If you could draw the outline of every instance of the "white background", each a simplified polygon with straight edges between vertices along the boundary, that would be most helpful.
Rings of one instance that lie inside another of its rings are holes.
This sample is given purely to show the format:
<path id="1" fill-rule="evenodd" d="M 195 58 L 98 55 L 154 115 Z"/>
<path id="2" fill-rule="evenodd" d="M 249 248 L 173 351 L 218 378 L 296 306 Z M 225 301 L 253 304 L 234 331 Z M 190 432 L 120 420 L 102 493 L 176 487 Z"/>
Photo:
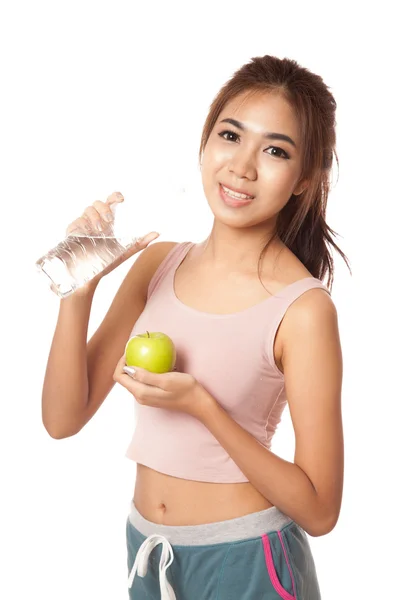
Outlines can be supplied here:
<path id="1" fill-rule="evenodd" d="M 2 229 L 1 332 L 1 476 L 0 549 L 2 557 L 0 596 L 9 600 L 31 597 L 62 600 L 127 599 L 125 524 L 135 480 L 135 465 L 124 456 L 133 431 L 133 396 L 117 385 L 99 411 L 78 436 L 58 441 L 51 439 L 41 423 L 41 387 L 60 302 L 33 269 L 35 260 L 62 239 L 68 223 L 80 215 L 86 206 L 118 189 L 125 195 L 125 222 L 134 236 L 157 230 L 161 240 L 202 242 L 211 230 L 212 216 L 203 193 L 197 161 L 202 126 L 213 97 L 233 72 L 252 57 L 267 54 L 291 58 L 322 76 L 337 100 L 339 178 L 328 201 L 328 224 L 340 234 L 335 240 L 351 260 L 352 277 L 338 254 L 334 254 L 336 270 L 332 297 L 338 310 L 344 362 L 343 413 L 345 436 L 345 480 L 342 510 L 337 526 L 329 535 L 310 539 L 324 600 L 395 597 L 398 592 L 398 490 L 399 315 L 397 222 L 399 198 L 398 32 L 392 3 L 232 2 L 147 2 L 73 0 L 2 3 L 0 15 L 1 96 L 1 225 Z M 135 256 L 101 281 L 95 295 L 89 329 L 90 337 L 98 326 Z M 287 410 L 271 450 L 291 461 L 295 444 Z"/>

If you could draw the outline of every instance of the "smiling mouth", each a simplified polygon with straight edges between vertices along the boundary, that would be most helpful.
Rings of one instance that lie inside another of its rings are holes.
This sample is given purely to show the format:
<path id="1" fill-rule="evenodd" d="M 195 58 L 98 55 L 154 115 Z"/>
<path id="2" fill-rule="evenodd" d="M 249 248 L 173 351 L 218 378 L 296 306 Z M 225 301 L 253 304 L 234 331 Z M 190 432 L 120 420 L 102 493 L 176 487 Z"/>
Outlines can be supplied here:
<path id="1" fill-rule="evenodd" d="M 226 186 L 221 183 L 220 185 L 225 193 L 226 194 L 234 199 L 239 200 L 247 200 L 254 199 L 254 196 L 244 193 L 240 193 L 233 190 L 227 186 Z"/>
<path id="2" fill-rule="evenodd" d="M 221 183 L 219 189 L 220 196 L 222 200 L 227 206 L 232 207 L 242 207 L 247 205 L 254 201 L 254 197 L 240 198 L 234 197 L 226 192 Z"/>

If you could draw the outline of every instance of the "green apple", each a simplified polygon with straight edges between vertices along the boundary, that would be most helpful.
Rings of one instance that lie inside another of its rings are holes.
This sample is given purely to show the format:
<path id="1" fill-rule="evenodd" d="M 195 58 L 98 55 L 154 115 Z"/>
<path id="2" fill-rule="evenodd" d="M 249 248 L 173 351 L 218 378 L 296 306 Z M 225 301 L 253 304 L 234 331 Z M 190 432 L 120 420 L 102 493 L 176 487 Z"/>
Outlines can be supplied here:
<path id="1" fill-rule="evenodd" d="M 146 333 L 138 334 L 130 338 L 125 347 L 125 358 L 127 366 L 140 367 L 155 373 L 163 373 L 171 371 L 174 368 L 176 359 L 176 350 L 172 340 L 169 336 L 161 332 L 150 332 L 146 331 Z"/>

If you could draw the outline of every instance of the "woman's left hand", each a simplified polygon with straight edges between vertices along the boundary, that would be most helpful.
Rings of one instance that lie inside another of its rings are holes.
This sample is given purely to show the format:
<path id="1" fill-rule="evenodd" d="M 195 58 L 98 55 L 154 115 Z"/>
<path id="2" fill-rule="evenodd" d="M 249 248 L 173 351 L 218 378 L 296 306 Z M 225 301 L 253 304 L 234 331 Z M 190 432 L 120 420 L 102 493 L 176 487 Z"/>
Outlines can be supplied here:
<path id="1" fill-rule="evenodd" d="M 113 375 L 113 379 L 131 392 L 139 404 L 152 407 L 161 408 L 187 413 L 201 420 L 207 403 L 207 395 L 205 390 L 192 375 L 175 371 L 158 374 L 139 367 L 127 367 L 135 371 L 134 375 L 127 374 L 124 370 L 126 366 L 125 355 L 123 355 L 117 365 Z"/>

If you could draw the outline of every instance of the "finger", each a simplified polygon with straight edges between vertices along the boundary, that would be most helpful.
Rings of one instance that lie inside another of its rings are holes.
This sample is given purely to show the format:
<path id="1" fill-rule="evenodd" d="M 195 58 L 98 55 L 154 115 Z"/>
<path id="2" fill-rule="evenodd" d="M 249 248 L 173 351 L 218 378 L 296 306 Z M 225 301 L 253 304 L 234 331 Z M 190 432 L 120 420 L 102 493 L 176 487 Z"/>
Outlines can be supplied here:
<path id="1" fill-rule="evenodd" d="M 124 201 L 124 196 L 119 192 L 113 192 L 112 194 L 107 197 L 106 204 L 110 205 L 111 204 L 115 202 L 116 202 L 120 203 Z"/>
<path id="2" fill-rule="evenodd" d="M 124 373 L 117 376 L 116 381 L 124 387 L 139 401 L 145 402 L 148 401 L 152 403 L 157 400 L 161 401 L 166 400 L 168 396 L 167 392 L 157 387 L 151 386 L 137 380 Z"/>
<path id="3" fill-rule="evenodd" d="M 144 236 L 138 237 L 136 240 L 136 245 L 140 247 L 140 248 L 145 247 L 150 243 L 156 239 L 160 234 L 157 232 L 153 231 L 148 233 Z"/>
<path id="4" fill-rule="evenodd" d="M 116 375 L 121 378 L 125 376 L 125 375 L 136 381 L 146 385 L 151 386 L 157 387 L 162 389 L 163 385 L 167 385 L 167 379 L 164 374 L 154 373 L 142 368 L 135 366 L 137 365 L 129 366 L 126 365 L 126 359 L 125 355 L 122 355 L 117 364 L 115 371 Z M 128 374 L 127 372 L 123 369 L 128 369 Z"/>
<path id="5" fill-rule="evenodd" d="M 135 377 L 135 369 L 132 367 L 124 366 L 123 368 L 123 372 L 129 375 L 133 378 Z"/>
<path id="6" fill-rule="evenodd" d="M 168 379 L 164 374 L 154 373 L 144 369 L 134 366 L 133 367 L 134 371 L 135 369 L 134 379 L 139 382 L 165 390 L 168 388 Z"/>
<path id="7" fill-rule="evenodd" d="M 103 227 L 103 223 L 101 219 L 101 217 L 99 213 L 93 206 L 88 206 L 85 210 L 82 216 L 82 218 L 86 218 L 89 222 L 94 230 L 102 231 Z"/>
<path id="8" fill-rule="evenodd" d="M 92 227 L 89 220 L 88 219 L 83 217 L 79 217 L 79 218 L 75 220 L 67 227 L 66 234 L 68 235 L 75 231 L 76 230 L 81 232 L 84 231 L 88 232 L 92 231 Z"/>
<path id="9" fill-rule="evenodd" d="M 141 238 L 137 238 L 135 242 L 123 252 L 119 258 L 114 262 L 113 261 L 113 265 L 118 265 L 128 259 L 135 254 L 146 248 L 153 240 L 157 238 L 160 234 L 156 232 L 152 232 Z"/>
<path id="10" fill-rule="evenodd" d="M 93 206 L 97 211 L 99 213 L 100 217 L 104 222 L 108 224 L 114 220 L 114 215 L 112 211 L 110 206 L 102 201 L 96 200 L 93 204 Z"/>

